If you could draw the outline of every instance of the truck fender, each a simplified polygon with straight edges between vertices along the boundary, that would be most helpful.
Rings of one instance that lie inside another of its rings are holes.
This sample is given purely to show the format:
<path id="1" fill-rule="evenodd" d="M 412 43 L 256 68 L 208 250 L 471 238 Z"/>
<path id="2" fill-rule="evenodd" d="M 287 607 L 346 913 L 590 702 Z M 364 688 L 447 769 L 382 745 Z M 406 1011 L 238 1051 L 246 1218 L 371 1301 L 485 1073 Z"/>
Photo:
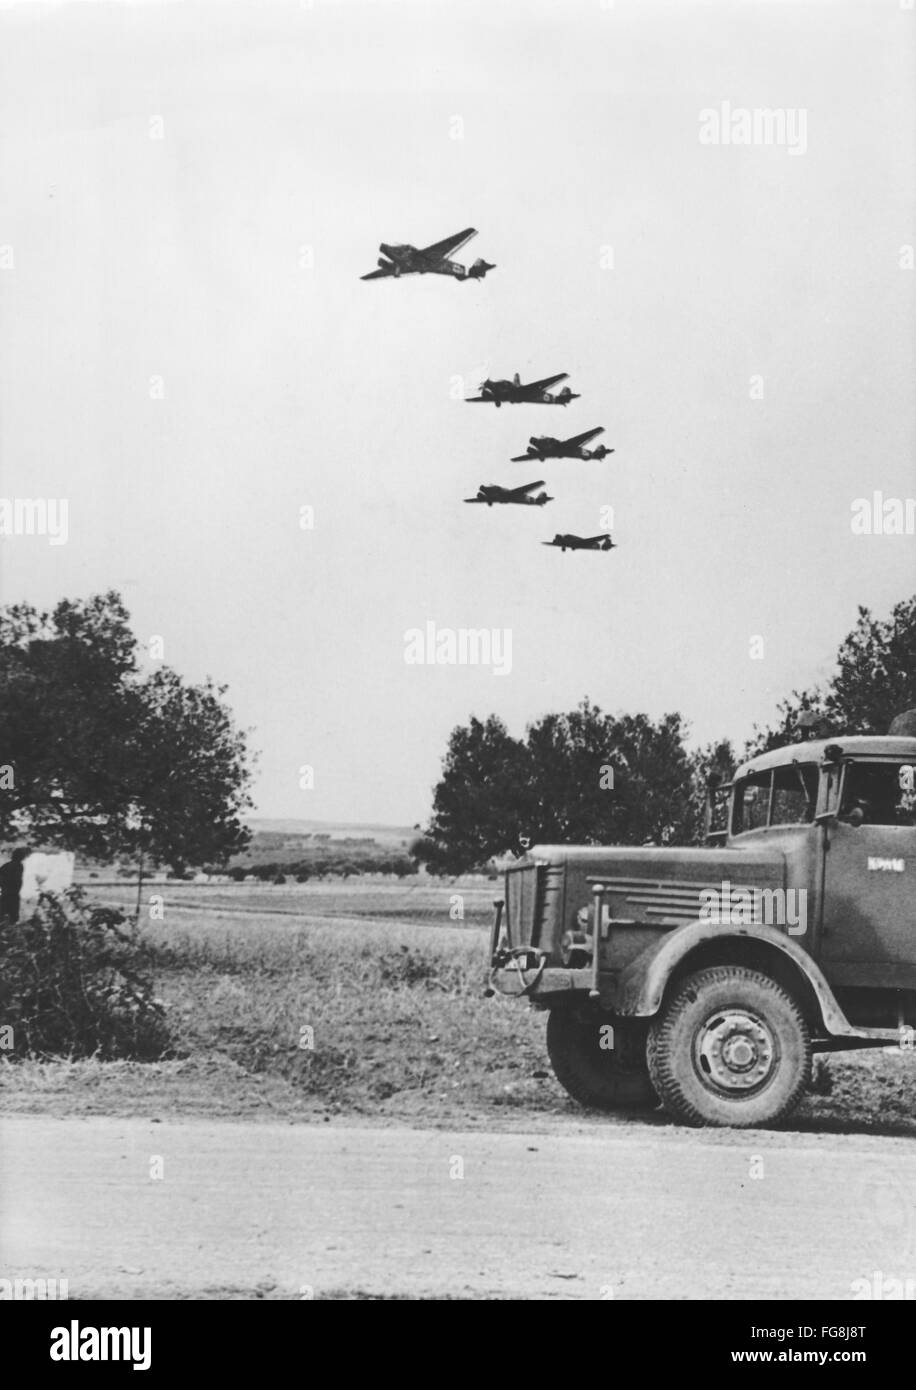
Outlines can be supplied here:
<path id="1" fill-rule="evenodd" d="M 792 961 L 809 984 L 819 1006 L 826 1030 L 830 1035 L 867 1036 L 867 1031 L 852 1027 L 836 1000 L 828 983 L 816 962 L 794 940 L 775 928 L 764 924 L 747 926 L 703 920 L 697 920 L 673 931 L 653 943 L 623 970 L 617 986 L 614 1011 L 622 1016 L 647 1017 L 657 1013 L 670 978 L 681 961 L 698 946 L 707 942 L 746 939 L 768 943 Z"/>

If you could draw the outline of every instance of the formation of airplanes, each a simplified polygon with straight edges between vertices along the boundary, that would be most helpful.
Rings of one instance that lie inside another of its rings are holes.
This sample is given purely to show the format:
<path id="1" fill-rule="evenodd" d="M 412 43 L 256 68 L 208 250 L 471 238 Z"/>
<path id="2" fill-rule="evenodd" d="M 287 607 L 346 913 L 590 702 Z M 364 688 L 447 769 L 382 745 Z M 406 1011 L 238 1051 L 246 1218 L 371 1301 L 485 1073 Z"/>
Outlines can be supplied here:
<path id="1" fill-rule="evenodd" d="M 360 277 L 365 281 L 416 274 L 446 275 L 458 280 L 482 281 L 495 266 L 479 257 L 469 268 L 454 261 L 452 256 L 477 234 L 476 229 L 469 228 L 424 248 L 418 248 L 408 244 L 379 244 L 378 268 Z M 580 397 L 567 386 L 555 394 L 550 389 L 569 377 L 563 372 L 529 383 L 522 383 L 518 373 L 511 379 L 486 380 L 479 385 L 480 395 L 466 398 L 467 403 L 524 404 L 566 405 Z M 513 462 L 554 459 L 602 460 L 615 451 L 602 444 L 591 449 L 586 446 L 605 430 L 600 426 L 565 440 L 544 436 L 531 436 L 526 453 L 513 458 Z M 536 490 L 544 487 L 543 479 L 518 486 L 506 487 L 496 484 L 480 484 L 476 496 L 463 499 L 468 504 L 542 506 L 554 500 L 544 490 L 535 496 Z M 608 551 L 615 547 L 609 532 L 590 537 L 558 533 L 552 539 L 541 544 L 565 550 Z"/>

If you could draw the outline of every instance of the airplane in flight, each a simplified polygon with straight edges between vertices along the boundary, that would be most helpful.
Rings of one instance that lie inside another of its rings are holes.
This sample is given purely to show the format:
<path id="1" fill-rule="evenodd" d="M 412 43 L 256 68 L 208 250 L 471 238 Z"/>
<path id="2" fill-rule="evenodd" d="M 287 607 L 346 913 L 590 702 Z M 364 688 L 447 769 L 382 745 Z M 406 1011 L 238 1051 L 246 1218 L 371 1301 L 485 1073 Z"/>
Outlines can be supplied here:
<path id="1" fill-rule="evenodd" d="M 510 403 L 537 403 L 567 406 L 570 400 L 580 398 L 566 386 L 558 394 L 551 394 L 548 388 L 567 378 L 568 373 L 562 373 L 532 383 L 522 384 L 518 372 L 512 380 L 485 380 L 480 386 L 481 395 L 467 399 L 468 403 L 477 402 L 492 402 L 499 408 L 504 401 Z"/>
<path id="2" fill-rule="evenodd" d="M 506 488 L 496 485 L 480 485 L 476 497 L 464 499 L 465 503 L 485 503 L 489 506 L 495 504 L 514 504 L 542 506 L 553 499 L 543 492 L 537 497 L 529 495 L 535 488 L 543 487 L 543 480 L 538 480 L 516 488 Z"/>
<path id="3" fill-rule="evenodd" d="M 558 547 L 564 552 L 568 549 L 575 550 L 583 550 L 606 551 L 616 547 L 609 534 L 606 533 L 588 538 L 584 538 L 571 534 L 556 534 L 551 542 L 542 542 L 543 545 Z"/>
<path id="4" fill-rule="evenodd" d="M 407 244 L 399 245 L 380 244 L 379 250 L 384 254 L 378 259 L 379 269 L 362 276 L 362 281 L 393 276 L 399 279 L 402 275 L 431 273 L 449 275 L 459 280 L 471 279 L 480 280 L 496 266 L 478 258 L 469 269 L 451 260 L 451 256 L 477 234 L 476 229 L 469 228 L 421 250 Z"/>
<path id="5" fill-rule="evenodd" d="M 601 444 L 591 451 L 584 447 L 589 441 L 604 432 L 604 427 L 598 427 L 564 441 L 548 437 L 530 437 L 527 454 L 514 457 L 513 462 L 525 461 L 535 458 L 542 462 L 547 458 L 576 458 L 585 460 L 602 459 L 614 451 Z"/>

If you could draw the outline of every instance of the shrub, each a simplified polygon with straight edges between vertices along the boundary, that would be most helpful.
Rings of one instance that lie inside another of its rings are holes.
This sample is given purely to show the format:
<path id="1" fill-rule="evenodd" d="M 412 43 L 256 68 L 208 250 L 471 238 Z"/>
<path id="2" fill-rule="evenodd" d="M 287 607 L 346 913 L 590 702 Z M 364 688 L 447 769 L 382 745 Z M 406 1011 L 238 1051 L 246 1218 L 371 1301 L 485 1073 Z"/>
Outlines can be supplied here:
<path id="1" fill-rule="evenodd" d="M 118 909 L 88 906 L 80 889 L 70 889 L 62 895 L 43 894 L 33 915 L 21 922 L 0 927 L 0 1025 L 12 1026 L 12 1057 L 60 1055 L 78 1057 L 157 1059 L 171 1052 L 171 1041 L 164 1008 L 154 996 L 152 982 L 143 968 L 144 954 L 135 929 Z"/>

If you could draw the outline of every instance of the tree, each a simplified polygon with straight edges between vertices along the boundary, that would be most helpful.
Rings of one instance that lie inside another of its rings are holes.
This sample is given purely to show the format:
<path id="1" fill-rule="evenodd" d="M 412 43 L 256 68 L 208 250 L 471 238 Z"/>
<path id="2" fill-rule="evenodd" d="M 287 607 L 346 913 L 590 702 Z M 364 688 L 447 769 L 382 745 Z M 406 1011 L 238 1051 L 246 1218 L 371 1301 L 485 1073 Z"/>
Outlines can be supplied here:
<path id="1" fill-rule="evenodd" d="M 432 872 L 455 874 L 482 866 L 493 854 L 517 846 L 528 822 L 528 784 L 527 759 L 524 746 L 510 736 L 500 718 L 491 715 L 484 723 L 473 717 L 467 727 L 458 727 L 452 732 L 444 761 L 442 777 L 435 790 L 432 823 L 425 837 L 414 843 L 410 851 L 419 862 L 426 862 Z"/>
<path id="2" fill-rule="evenodd" d="M 696 798 L 702 766 L 685 748 L 686 731 L 678 714 L 668 714 L 656 723 L 643 714 L 613 717 L 586 700 L 572 713 L 547 715 L 529 726 L 524 740 L 513 739 L 497 716 L 452 731 L 441 779 L 435 790 L 432 821 L 424 837 L 412 846 L 411 853 L 435 872 L 457 873 L 484 866 L 493 856 L 523 849 L 531 843 L 691 843 L 702 833 L 702 797 Z"/>
<path id="3" fill-rule="evenodd" d="M 10 771 L 0 778 L 0 836 L 21 837 L 107 859 L 120 853 L 146 853 L 178 867 L 207 858 L 223 858 L 243 847 L 249 837 L 240 816 L 251 803 L 246 790 L 250 779 L 246 742 L 222 701 L 225 690 L 209 681 L 194 687 L 166 667 L 143 679 L 137 673 L 136 645 L 121 598 L 114 592 L 81 601 L 62 601 L 49 613 L 21 604 L 0 612 L 0 767 Z"/>
<path id="4" fill-rule="evenodd" d="M 138 848 L 152 858 L 169 863 L 176 873 L 209 859 L 223 860 L 245 848 L 251 836 L 240 815 L 252 803 L 246 793 L 246 743 L 222 700 L 227 687 L 214 685 L 209 679 L 199 686 L 186 685 L 175 671 L 163 666 L 132 692 L 137 698 L 136 721 L 133 731 L 130 787 L 134 836 Z"/>
<path id="5" fill-rule="evenodd" d="M 674 842 L 688 836 L 691 761 L 684 746 L 685 732 L 679 714 L 665 715 L 656 725 L 645 714 L 610 716 L 586 700 L 569 714 L 549 715 L 529 727 L 527 741 L 535 812 L 530 822 L 532 839 L 545 842 L 640 844 Z"/>
<path id="6" fill-rule="evenodd" d="M 747 748 L 747 757 L 791 742 L 796 738 L 801 714 L 817 715 L 825 731 L 835 734 L 885 734 L 895 715 L 916 705 L 916 596 L 896 604 L 888 619 L 876 619 L 868 609 L 860 606 L 856 625 L 839 646 L 836 669 L 823 689 L 816 687 L 808 691 L 795 692 L 779 706 L 780 722 L 773 728 L 755 730 Z"/>

